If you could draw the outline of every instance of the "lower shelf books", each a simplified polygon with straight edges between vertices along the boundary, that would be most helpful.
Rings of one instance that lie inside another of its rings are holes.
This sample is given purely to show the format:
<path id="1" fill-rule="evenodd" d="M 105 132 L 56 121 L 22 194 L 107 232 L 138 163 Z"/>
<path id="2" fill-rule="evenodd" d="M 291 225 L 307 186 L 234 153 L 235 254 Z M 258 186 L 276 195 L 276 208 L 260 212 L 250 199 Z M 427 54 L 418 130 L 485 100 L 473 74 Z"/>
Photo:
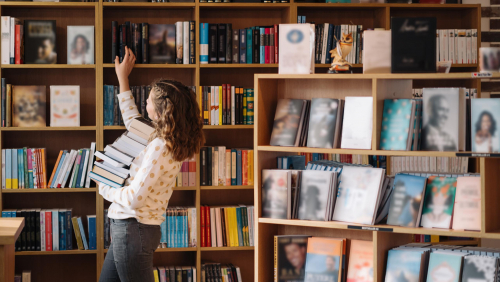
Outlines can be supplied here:
<path id="1" fill-rule="evenodd" d="M 218 206 L 201 206 L 200 216 L 201 228 L 201 247 L 227 247 L 250 246 L 254 246 L 254 227 L 255 223 L 254 216 L 254 207 L 252 206 L 238 205 L 240 206 L 226 206 L 222 207 Z"/>
<path id="2" fill-rule="evenodd" d="M 390 170 L 392 175 L 405 171 L 423 171 L 443 173 L 468 173 L 468 167 L 469 157 L 415 157 L 407 156 L 405 157 L 390 157 Z"/>
<path id="3" fill-rule="evenodd" d="M 175 182 L 176 187 L 192 187 L 196 186 L 196 161 L 194 157 L 188 160 L 187 160 L 182 163 L 181 169 L 176 177 L 176 184 Z"/>
<path id="4" fill-rule="evenodd" d="M 474 247 L 447 245 L 432 245 L 424 243 L 412 243 L 392 249 L 388 251 L 387 264 L 385 282 L 401 281 L 402 277 L 414 277 L 416 281 L 423 281 L 432 282 L 443 281 L 441 277 L 447 277 L 446 281 L 465 281 L 469 282 L 478 280 L 485 281 L 497 281 L 500 259 L 500 249 L 490 248 Z"/>
<path id="5" fill-rule="evenodd" d="M 232 264 L 208 263 L 203 263 L 201 266 L 201 282 L 218 281 L 223 281 L 242 282 L 241 272 L 239 267 Z"/>
<path id="6" fill-rule="evenodd" d="M 31 282 L 31 270 L 24 270 L 21 275 L 17 274 L 14 277 L 14 282 Z"/>
<path id="7" fill-rule="evenodd" d="M 80 216 L 72 217 L 72 208 L 67 209 L 16 209 L 18 210 L 7 209 L 2 211 L 2 217 L 25 217 L 25 226 L 22 231 L 16 242 L 16 251 L 56 251 L 73 250 L 73 232 L 76 239 L 78 249 L 83 250 L 95 250 L 97 241 L 96 230 L 96 215 L 88 215 L 87 220 L 88 240 L 85 232 L 84 225 Z"/>
<path id="8" fill-rule="evenodd" d="M 333 154 L 311 153 L 300 153 L 301 156 L 305 156 L 305 166 L 308 162 L 322 160 L 327 160 L 345 163 L 366 165 L 367 163 L 373 167 L 381 168 L 386 169 L 387 157 L 385 156 L 368 155 L 348 154 Z M 278 166 L 279 169 L 279 163 Z"/>
<path id="9" fill-rule="evenodd" d="M 222 86 L 200 86 L 200 99 L 199 103 L 204 121 L 205 125 L 254 125 L 254 89 L 232 86 L 229 84 L 222 84 Z"/>
<path id="10" fill-rule="evenodd" d="M 253 170 L 254 166 L 253 161 L 253 157 L 254 151 L 250 149 L 229 149 L 224 146 L 219 146 L 215 147 L 204 147 L 200 149 L 200 186 L 224 186 L 247 185 L 253 185 L 254 181 Z"/>
<path id="11" fill-rule="evenodd" d="M 196 267 L 188 266 L 160 266 L 156 267 L 153 267 L 154 279 L 155 282 L 180 281 L 189 281 L 196 282 L 197 280 Z"/>

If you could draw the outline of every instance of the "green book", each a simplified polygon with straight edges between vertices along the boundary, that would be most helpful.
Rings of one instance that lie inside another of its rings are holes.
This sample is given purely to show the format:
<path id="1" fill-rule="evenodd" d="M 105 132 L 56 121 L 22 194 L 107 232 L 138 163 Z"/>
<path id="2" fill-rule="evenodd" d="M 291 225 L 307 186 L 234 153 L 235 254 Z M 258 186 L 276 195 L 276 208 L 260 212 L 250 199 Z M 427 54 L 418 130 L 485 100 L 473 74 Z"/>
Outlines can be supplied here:
<path id="1" fill-rule="evenodd" d="M 81 148 L 78 152 L 78 155 L 75 163 L 75 167 L 73 177 L 72 182 L 69 188 L 75 188 L 76 186 L 77 176 L 79 169 L 81 161 L 82 152 Z"/>
<path id="2" fill-rule="evenodd" d="M 28 170 L 27 149 L 25 146 L 23 149 L 23 157 L 24 175 L 24 188 L 32 188 L 30 185 L 28 175 Z"/>
<path id="3" fill-rule="evenodd" d="M 247 96 L 246 102 L 247 106 L 247 111 L 246 109 L 247 116 L 246 120 L 248 125 L 253 125 L 254 123 L 254 89 L 248 89 L 246 90 Z"/>

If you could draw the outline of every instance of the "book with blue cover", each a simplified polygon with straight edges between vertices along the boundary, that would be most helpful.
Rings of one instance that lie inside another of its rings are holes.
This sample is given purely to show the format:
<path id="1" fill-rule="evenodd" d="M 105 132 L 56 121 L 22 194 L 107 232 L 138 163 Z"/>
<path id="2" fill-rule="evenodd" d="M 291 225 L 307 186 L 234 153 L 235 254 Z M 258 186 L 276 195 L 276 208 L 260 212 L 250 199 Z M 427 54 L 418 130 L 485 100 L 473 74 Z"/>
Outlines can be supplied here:
<path id="1" fill-rule="evenodd" d="M 87 217 L 88 221 L 88 225 L 89 241 L 89 250 L 96 250 L 96 216 L 94 215 L 88 215 Z"/>
<path id="2" fill-rule="evenodd" d="M 18 160 L 18 156 L 17 158 L 18 153 L 17 149 L 11 149 L 11 154 L 12 154 L 11 158 L 12 162 L 11 161 L 12 169 L 12 189 L 17 189 L 19 188 L 18 175 L 18 164 L 17 166 Z"/>
<path id="3" fill-rule="evenodd" d="M 430 254 L 427 276 L 427 282 L 441 282 L 445 281 L 450 282 L 460 282 L 463 259 L 464 253 L 459 252 L 443 251 L 435 251 Z"/>
<path id="4" fill-rule="evenodd" d="M 161 215 L 164 217 L 164 221 L 160 224 L 161 232 L 161 238 L 160 243 L 167 243 L 167 223 L 166 212 L 165 212 Z"/>
<path id="5" fill-rule="evenodd" d="M 382 128 L 380 138 L 380 150 L 407 150 L 408 137 L 412 111 L 412 104 L 410 99 L 386 99 L 384 102 L 384 106 L 382 124 Z"/>
<path id="6" fill-rule="evenodd" d="M 66 210 L 62 209 L 60 209 L 58 213 L 59 219 L 59 250 L 66 250 L 66 240 L 67 242 L 66 235 L 67 237 L 66 230 Z"/>
<path id="7" fill-rule="evenodd" d="M 253 47 L 252 42 L 253 31 L 251 28 L 247 28 L 246 31 L 246 38 L 247 42 L 246 47 L 246 63 L 248 64 L 252 64 L 253 62 L 252 51 Z"/>
<path id="8" fill-rule="evenodd" d="M 344 242 L 344 239 L 313 237 L 309 237 L 307 245 L 307 251 L 304 282 L 314 282 L 321 281 L 338 282 L 343 281 L 342 269 L 345 267 L 342 259 Z"/>
<path id="9" fill-rule="evenodd" d="M 397 174 L 394 180 L 394 193 L 391 198 L 387 224 L 408 227 L 417 227 L 421 213 L 423 201 L 423 193 L 425 189 L 427 179 L 423 177 L 404 174 Z"/>
<path id="10" fill-rule="evenodd" d="M 88 250 L 89 248 L 87 239 L 83 223 L 81 217 L 77 217 L 77 219 L 81 235 L 85 250 Z"/>
<path id="11" fill-rule="evenodd" d="M 209 24 L 207 23 L 200 23 L 200 27 L 199 31 L 200 35 L 200 64 L 208 64 L 209 58 L 208 54 L 209 50 L 209 34 L 208 30 L 209 28 Z"/>
<path id="12" fill-rule="evenodd" d="M 400 249 L 395 249 L 389 250 L 387 260 L 387 266 L 386 271 L 385 282 L 416 282 L 425 281 L 425 271 L 421 271 L 421 267 L 425 267 L 424 262 L 425 259 L 423 250 L 410 248 L 406 249 Z"/>

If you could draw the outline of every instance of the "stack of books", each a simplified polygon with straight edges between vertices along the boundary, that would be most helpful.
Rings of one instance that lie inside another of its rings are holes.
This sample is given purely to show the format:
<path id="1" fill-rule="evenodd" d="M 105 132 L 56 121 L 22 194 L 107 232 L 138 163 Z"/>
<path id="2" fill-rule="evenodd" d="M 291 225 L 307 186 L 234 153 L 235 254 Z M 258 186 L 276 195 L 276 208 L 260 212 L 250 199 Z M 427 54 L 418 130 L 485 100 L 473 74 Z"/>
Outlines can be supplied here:
<path id="1" fill-rule="evenodd" d="M 201 218 L 201 247 L 227 247 L 250 246 L 254 246 L 254 229 L 255 221 L 253 216 L 255 207 L 251 206 L 240 205 L 238 206 L 215 207 L 203 206 L 202 205 L 200 214 Z"/>
<path id="2" fill-rule="evenodd" d="M 26 270 L 22 272 L 22 275 L 16 274 L 14 277 L 14 282 L 31 282 L 31 270 Z"/>
<path id="3" fill-rule="evenodd" d="M 94 155 L 102 161 L 98 161 L 94 162 L 95 165 L 93 169 L 89 174 L 91 179 L 98 181 L 115 188 L 121 188 L 129 174 L 129 167 L 136 156 L 140 154 L 141 151 L 145 149 L 148 143 L 149 136 L 155 131 L 151 123 L 142 117 L 133 120 L 129 128 L 129 131 L 127 131 L 117 138 L 113 144 L 106 146 L 103 152 L 97 151 Z"/>
<path id="4" fill-rule="evenodd" d="M 208 263 L 206 263 L 201 265 L 201 282 L 215 281 L 222 278 L 222 281 L 242 282 L 241 272 L 239 267 L 232 264 Z"/>
<path id="5" fill-rule="evenodd" d="M 72 217 L 72 208 L 67 209 L 16 209 L 18 210 L 8 209 L 2 211 L 2 217 L 24 217 L 26 223 L 15 245 L 16 251 L 54 251 L 73 250 L 73 230 L 79 250 L 95 250 L 97 245 L 96 226 L 96 215 L 87 215 L 88 231 L 88 238 L 85 232 L 84 225 L 80 216 Z"/>
<path id="6" fill-rule="evenodd" d="M 55 167 L 49 180 L 48 187 L 53 188 L 69 187 L 70 188 L 90 188 L 90 178 L 88 177 L 94 157 L 96 145 L 93 141 L 90 149 L 71 150 L 69 153 L 66 150 L 60 151 Z M 69 178 L 68 186 L 66 184 Z"/>
<path id="7" fill-rule="evenodd" d="M 232 86 L 229 84 L 224 84 L 221 86 L 200 86 L 200 99 L 199 103 L 201 107 L 202 116 L 204 120 L 204 125 L 238 125 L 242 124 L 247 125 L 254 125 L 254 89 Z"/>

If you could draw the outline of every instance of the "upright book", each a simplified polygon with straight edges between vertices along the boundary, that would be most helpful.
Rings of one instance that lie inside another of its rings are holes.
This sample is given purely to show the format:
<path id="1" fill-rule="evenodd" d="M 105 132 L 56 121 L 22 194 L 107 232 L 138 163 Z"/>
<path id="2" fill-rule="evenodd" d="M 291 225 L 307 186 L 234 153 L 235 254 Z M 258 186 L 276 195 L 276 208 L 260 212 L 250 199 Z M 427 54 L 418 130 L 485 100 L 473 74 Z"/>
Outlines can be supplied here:
<path id="1" fill-rule="evenodd" d="M 13 108 L 12 118 L 14 127 L 46 127 L 46 86 L 12 86 L 12 110 Z"/>
<path id="2" fill-rule="evenodd" d="M 490 98 L 483 98 L 479 99 L 471 99 L 471 129 L 470 138 L 473 152 L 490 153 L 496 153 L 500 152 L 500 99 Z"/>
<path id="3" fill-rule="evenodd" d="M 287 219 L 289 218 L 290 202 L 291 194 L 290 196 L 291 184 L 291 172 L 287 170 L 266 170 L 262 170 L 262 217 L 268 218 Z"/>
<path id="4" fill-rule="evenodd" d="M 387 224 L 408 227 L 418 227 L 420 217 L 422 208 L 423 198 L 423 194 L 425 190 L 426 182 L 426 178 L 424 177 L 402 174 L 397 174 L 394 180 L 394 190 L 391 199 L 388 217 Z"/>
<path id="5" fill-rule="evenodd" d="M 176 26 L 173 24 L 149 24 L 149 63 L 156 64 L 176 64 L 176 54 L 175 50 L 176 46 Z M 188 48 L 188 46 L 184 46 L 184 48 Z M 181 34 L 182 36 L 182 29 Z"/>
<path id="6" fill-rule="evenodd" d="M 346 149 L 371 149 L 373 121 L 373 97 L 346 97 L 345 102 L 344 115 L 343 119 L 341 148 Z"/>
<path id="7" fill-rule="evenodd" d="M 306 262 L 305 277 L 304 282 L 328 281 L 335 282 L 342 282 L 342 277 L 341 272 L 344 267 L 342 257 L 344 253 L 343 246 L 344 248 L 344 239 L 312 237 L 308 238 L 307 257 Z"/>
<path id="8" fill-rule="evenodd" d="M 80 127 L 80 85 L 70 85 L 66 86 L 58 85 L 50 85 L 50 126 L 57 127 Z"/>
<path id="9" fill-rule="evenodd" d="M 451 223 L 456 191 L 457 179 L 453 177 L 434 176 L 430 176 L 427 181 L 421 220 L 421 226 L 427 228 L 441 228 L 448 229 L 451 227 Z"/>
<path id="10" fill-rule="evenodd" d="M 24 55 L 26 64 L 57 64 L 56 31 L 56 20 L 25 20 L 24 24 L 25 32 L 24 30 L 25 42 Z"/>
<path id="11" fill-rule="evenodd" d="M 270 142 L 270 146 L 295 146 L 297 137 L 300 137 L 300 121 L 304 118 L 306 101 L 305 100 L 293 99 L 280 99 L 277 106 L 274 121 L 273 129 Z"/>
<path id="12" fill-rule="evenodd" d="M 324 148 L 333 148 L 336 125 L 338 116 L 337 116 L 339 104 L 339 99 L 320 98 L 312 99 L 309 120 L 309 129 L 307 141 L 307 147 Z"/>
<path id="13" fill-rule="evenodd" d="M 67 26 L 67 64 L 94 64 L 94 26 Z"/>
<path id="14" fill-rule="evenodd" d="M 412 104 L 410 99 L 384 99 L 384 105 L 380 139 L 380 149 L 385 150 L 406 150 L 412 110 Z"/>
<path id="15" fill-rule="evenodd" d="M 278 236 L 274 236 L 274 250 L 275 260 L 274 269 L 275 271 L 274 282 L 304 281 L 306 261 L 307 251 L 307 243 L 310 236 L 304 235 L 280 235 Z"/>

